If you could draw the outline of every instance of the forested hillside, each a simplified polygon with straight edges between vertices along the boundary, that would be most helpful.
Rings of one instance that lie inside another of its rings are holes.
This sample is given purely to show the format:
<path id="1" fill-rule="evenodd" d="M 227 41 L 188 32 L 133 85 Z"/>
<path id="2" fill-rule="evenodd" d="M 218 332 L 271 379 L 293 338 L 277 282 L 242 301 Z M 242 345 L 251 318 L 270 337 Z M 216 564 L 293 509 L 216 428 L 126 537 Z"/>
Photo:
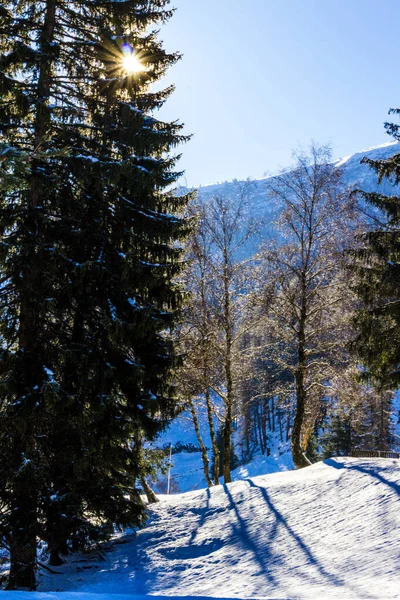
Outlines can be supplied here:
<path id="1" fill-rule="evenodd" d="M 175 425 L 172 437 L 167 431 L 161 438 L 165 446 L 172 439 L 183 444 L 190 438 L 192 458 L 175 457 L 177 482 L 190 463 L 196 472 L 202 453 L 204 466 L 204 481 L 217 481 L 220 475 L 230 477 L 230 469 L 251 461 L 254 456 L 286 455 L 290 443 L 295 462 L 299 467 L 333 455 L 349 455 L 356 450 L 398 450 L 398 407 L 394 400 L 395 386 L 373 386 L 371 380 L 361 382 L 363 371 L 351 344 L 357 334 L 354 320 L 359 306 L 354 265 L 356 247 L 362 244 L 363 231 L 374 230 L 382 215 L 378 207 L 370 207 L 361 193 L 394 193 L 393 180 L 381 180 L 367 162 L 388 160 L 399 151 L 399 142 L 393 142 L 331 163 L 329 148 L 313 146 L 308 153 L 298 153 L 295 165 L 276 176 L 259 181 L 232 182 L 203 187 L 198 190 L 197 211 L 198 224 L 190 246 L 187 285 L 191 301 L 185 312 L 186 323 L 181 331 L 186 361 L 181 377 L 182 391 L 187 397 L 186 412 L 180 420 L 182 432 Z M 234 447 L 226 434 L 227 429 L 233 431 Z M 268 460 L 267 470 L 274 468 Z M 185 490 L 191 484 L 182 482 Z"/>

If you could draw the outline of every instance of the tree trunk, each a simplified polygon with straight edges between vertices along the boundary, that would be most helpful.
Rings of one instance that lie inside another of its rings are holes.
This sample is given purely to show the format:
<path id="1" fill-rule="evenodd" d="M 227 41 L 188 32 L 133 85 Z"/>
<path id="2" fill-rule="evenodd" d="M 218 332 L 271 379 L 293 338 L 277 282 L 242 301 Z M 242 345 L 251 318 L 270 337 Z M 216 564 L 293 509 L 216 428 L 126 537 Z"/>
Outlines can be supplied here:
<path id="1" fill-rule="evenodd" d="M 48 548 L 50 552 L 49 565 L 54 566 L 58 566 L 63 565 L 65 561 L 61 557 L 61 555 L 67 555 L 69 552 L 69 550 L 65 540 L 65 538 L 62 534 L 59 539 L 53 538 L 48 544 Z"/>
<path id="2" fill-rule="evenodd" d="M 268 400 L 267 402 L 264 400 L 262 405 L 261 406 L 262 415 L 261 418 L 261 424 L 262 446 L 262 454 L 266 454 L 268 445 L 267 422 L 267 416 L 269 415 Z"/>
<path id="3" fill-rule="evenodd" d="M 304 281 L 303 283 L 301 312 L 299 321 L 298 344 L 298 362 L 295 374 L 296 392 L 296 406 L 291 443 L 293 461 L 297 469 L 308 466 L 309 464 L 304 455 L 301 443 L 301 436 L 305 413 L 306 395 L 305 383 L 306 373 L 305 329 L 306 317 L 306 303 L 305 298 L 306 294 Z"/>
<path id="4" fill-rule="evenodd" d="M 223 433 L 224 452 L 223 463 L 223 467 L 224 483 L 231 483 L 231 477 L 230 460 L 231 456 L 231 439 L 233 416 L 232 414 L 234 397 L 233 392 L 232 353 L 232 344 L 233 346 L 232 331 L 231 298 L 230 285 L 231 280 L 229 262 L 228 247 L 226 237 L 226 231 L 224 231 L 224 249 L 223 253 L 224 259 L 224 312 L 223 316 L 225 335 L 225 361 L 226 393 L 225 408 L 226 412 Z"/>
<path id="5" fill-rule="evenodd" d="M 214 468 L 213 477 L 214 485 L 219 485 L 220 465 L 220 452 L 217 444 L 214 425 L 213 418 L 213 411 L 211 402 L 210 391 L 208 387 L 206 390 L 206 401 L 208 420 L 213 453 L 214 461 Z"/>
<path id="6" fill-rule="evenodd" d="M 207 453 L 207 451 L 202 439 L 199 424 L 198 418 L 195 409 L 194 404 L 192 399 L 190 397 L 189 404 L 196 435 L 201 450 L 203 465 L 204 474 L 208 487 L 212 487 L 212 482 L 210 478 L 209 471 L 209 459 Z"/>
<path id="7" fill-rule="evenodd" d="M 256 438 L 258 441 L 262 455 L 264 455 L 265 451 L 264 441 L 263 426 L 263 421 L 262 417 L 263 411 L 263 407 L 258 408 L 257 406 L 257 410 L 255 413 L 255 418 L 254 416 L 256 433 Z M 260 415 L 259 409 L 260 410 L 262 410 L 262 414 Z"/>
<path id="8" fill-rule="evenodd" d="M 291 409 L 290 405 L 289 405 L 286 412 L 286 442 L 288 442 L 290 438 L 290 434 L 291 418 Z"/>
<path id="9" fill-rule="evenodd" d="M 214 460 L 214 471 L 213 475 L 214 485 L 219 485 L 220 455 L 216 439 L 213 417 L 213 411 L 210 394 L 210 369 L 209 346 L 209 340 L 208 335 L 210 331 L 206 291 L 205 271 L 203 267 L 202 271 L 200 295 L 201 293 L 202 319 L 202 325 L 203 329 L 202 344 L 203 363 L 202 367 L 203 371 L 203 382 L 204 386 L 208 421 L 209 428 Z M 204 469 L 207 485 L 210 476 L 207 462 L 207 476 L 205 466 Z"/>
<path id="10" fill-rule="evenodd" d="M 64 562 L 60 555 L 63 554 L 65 555 L 69 553 L 67 542 L 70 535 L 70 530 L 69 523 L 63 514 L 63 503 L 58 501 L 53 502 L 47 507 L 46 514 L 46 522 L 45 531 L 42 538 L 48 543 L 48 549 L 50 554 L 49 563 L 52 566 L 61 566 Z M 62 496 L 65 491 L 64 489 L 60 494 Z"/>
<path id="11" fill-rule="evenodd" d="M 302 468 L 308 466 L 308 463 L 304 456 L 301 444 L 301 433 L 304 420 L 305 410 L 305 394 L 303 380 L 304 375 L 301 369 L 298 369 L 296 376 L 296 394 L 297 398 L 296 407 L 291 440 L 292 457 L 296 468 Z"/>
<path id="12" fill-rule="evenodd" d="M 271 401 L 271 405 L 272 423 L 272 431 L 275 432 L 275 405 L 274 396 L 272 396 Z"/>
<path id="13" fill-rule="evenodd" d="M 37 519 L 36 510 L 36 499 L 29 489 L 21 488 L 17 485 L 14 492 L 14 496 L 11 506 L 11 515 L 10 519 L 11 523 L 10 550 L 10 570 L 7 590 L 18 590 L 23 589 L 30 590 L 34 590 L 36 586 L 35 572 L 36 568 L 36 523 Z"/>
<path id="14" fill-rule="evenodd" d="M 282 418 L 282 413 L 281 409 L 278 409 L 278 415 L 277 413 L 278 418 L 278 422 L 280 435 L 280 441 L 283 442 L 283 435 Z"/>
<path id="15" fill-rule="evenodd" d="M 37 494 L 34 483 L 28 474 L 26 478 L 19 472 L 17 476 L 18 480 L 14 485 L 10 522 L 10 571 L 7 589 L 35 589 L 37 514 L 36 504 Z M 32 391 L 43 378 L 38 345 L 38 329 L 41 325 L 38 321 L 37 309 L 40 299 L 32 297 L 32 292 L 37 285 L 37 279 L 40 275 L 34 265 L 28 264 L 23 274 L 24 287 L 21 293 L 19 323 L 19 347 L 23 355 L 21 379 L 19 383 L 19 396 L 32 395 Z M 50 95 L 51 69 L 51 61 L 48 55 L 54 35 L 56 7 L 56 0 L 47 0 L 43 29 L 40 36 L 39 45 L 41 56 L 37 88 L 38 99 L 36 107 L 34 146 L 40 148 L 47 133 L 50 117 L 47 101 Z M 36 249 L 41 234 L 38 226 L 35 210 L 41 201 L 41 175 L 36 172 L 36 161 L 32 162 L 32 174 L 28 193 L 29 213 L 25 225 L 28 238 L 32 237 L 32 252 Z M 20 430 L 15 434 L 22 437 L 17 441 L 16 449 L 27 450 L 35 438 L 31 417 L 27 414 L 25 431 Z M 20 452 L 22 458 L 26 452 Z"/>
<path id="16" fill-rule="evenodd" d="M 223 463 L 223 468 L 224 484 L 232 482 L 231 475 L 230 463 L 231 453 L 231 442 L 232 420 L 232 404 L 227 402 L 225 421 L 223 431 L 223 446 L 224 450 Z"/>
<path id="17" fill-rule="evenodd" d="M 159 500 L 155 493 L 148 483 L 143 475 L 141 475 L 139 479 L 147 498 L 149 504 L 155 503 L 159 502 Z"/>

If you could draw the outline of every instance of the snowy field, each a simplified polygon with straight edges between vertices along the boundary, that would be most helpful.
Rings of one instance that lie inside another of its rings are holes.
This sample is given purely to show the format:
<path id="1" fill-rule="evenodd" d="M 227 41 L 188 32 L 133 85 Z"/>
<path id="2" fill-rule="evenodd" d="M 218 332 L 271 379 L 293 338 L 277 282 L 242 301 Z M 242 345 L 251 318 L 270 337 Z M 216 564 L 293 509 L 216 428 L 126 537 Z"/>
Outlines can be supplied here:
<path id="1" fill-rule="evenodd" d="M 346 458 L 328 460 L 299 471 L 290 471 L 249 478 L 224 486 L 165 497 L 151 509 L 148 526 L 137 534 L 132 533 L 105 547 L 101 554 L 71 557 L 70 562 L 57 569 L 63 574 L 56 576 L 41 569 L 40 588 L 44 593 L 6 593 L 9 600 L 102 600 L 126 600 L 130 595 L 179 597 L 260 598 L 301 599 L 400 598 L 400 461 L 388 459 L 360 459 Z"/>

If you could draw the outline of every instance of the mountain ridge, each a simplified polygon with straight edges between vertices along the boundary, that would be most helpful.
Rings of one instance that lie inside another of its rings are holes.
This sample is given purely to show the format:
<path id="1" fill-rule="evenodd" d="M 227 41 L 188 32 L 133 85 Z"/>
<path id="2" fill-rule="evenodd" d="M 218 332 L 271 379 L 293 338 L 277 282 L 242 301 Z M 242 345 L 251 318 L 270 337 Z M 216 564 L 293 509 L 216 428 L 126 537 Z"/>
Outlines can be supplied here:
<path id="1" fill-rule="evenodd" d="M 362 159 L 365 157 L 375 160 L 385 159 L 394 155 L 400 152 L 400 142 L 392 141 L 367 148 L 350 155 L 335 160 L 330 163 L 336 167 L 342 167 L 345 173 L 357 166 L 360 166 L 360 172 L 366 174 L 371 171 L 368 165 L 360 165 Z M 260 178 L 249 177 L 246 179 L 236 179 L 219 182 L 203 184 L 189 188 L 184 186 L 184 190 L 193 190 L 197 189 L 200 195 L 206 194 L 207 196 L 211 193 L 227 186 L 231 186 L 240 183 L 250 182 L 255 184 L 264 183 L 279 176 L 279 172 Z M 287 168 L 291 168 L 289 164 Z M 375 181 L 377 179 L 372 177 Z"/>

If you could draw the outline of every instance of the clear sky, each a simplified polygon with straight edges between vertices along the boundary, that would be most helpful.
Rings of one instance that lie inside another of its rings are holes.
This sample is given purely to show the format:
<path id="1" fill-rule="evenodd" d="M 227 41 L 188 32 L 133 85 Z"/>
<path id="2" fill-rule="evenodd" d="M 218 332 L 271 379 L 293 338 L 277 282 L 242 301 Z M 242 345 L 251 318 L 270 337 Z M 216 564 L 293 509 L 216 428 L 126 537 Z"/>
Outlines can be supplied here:
<path id="1" fill-rule="evenodd" d="M 291 151 L 299 145 L 307 146 L 312 139 L 320 143 L 331 143 L 335 159 L 390 140 L 383 127 L 389 108 L 400 106 L 400 0 L 172 0 L 171 5 L 177 9 L 171 20 L 161 28 L 160 36 L 167 50 L 183 52 L 183 59 L 170 70 L 166 83 L 176 83 L 176 90 L 159 115 L 164 119 L 177 119 L 185 123 L 185 132 L 193 134 L 193 139 L 183 147 L 180 167 L 187 172 L 183 182 L 191 186 L 247 177 L 259 178 L 291 163 Z"/>

